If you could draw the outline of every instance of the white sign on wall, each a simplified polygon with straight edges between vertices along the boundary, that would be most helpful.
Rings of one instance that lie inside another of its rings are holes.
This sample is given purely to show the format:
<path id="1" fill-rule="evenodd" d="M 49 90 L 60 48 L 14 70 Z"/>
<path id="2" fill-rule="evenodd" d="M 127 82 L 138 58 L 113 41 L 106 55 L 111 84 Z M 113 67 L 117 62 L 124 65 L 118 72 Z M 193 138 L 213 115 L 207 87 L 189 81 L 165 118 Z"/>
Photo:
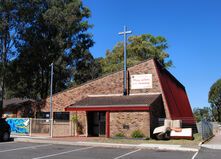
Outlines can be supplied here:
<path id="1" fill-rule="evenodd" d="M 136 75 L 131 75 L 131 89 L 145 89 L 152 88 L 152 74 L 140 74 Z"/>

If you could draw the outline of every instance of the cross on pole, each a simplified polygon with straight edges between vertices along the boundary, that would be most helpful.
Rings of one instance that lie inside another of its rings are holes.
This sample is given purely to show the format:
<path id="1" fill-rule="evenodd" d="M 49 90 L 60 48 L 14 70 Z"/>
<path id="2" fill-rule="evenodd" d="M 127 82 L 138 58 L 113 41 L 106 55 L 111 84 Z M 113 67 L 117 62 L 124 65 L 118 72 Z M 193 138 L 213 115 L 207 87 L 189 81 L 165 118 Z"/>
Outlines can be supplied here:
<path id="1" fill-rule="evenodd" d="M 131 34 L 133 32 L 131 31 L 127 31 L 127 27 L 125 25 L 124 27 L 124 31 L 122 32 L 117 33 L 120 35 L 124 35 L 124 85 L 123 94 L 126 95 L 127 95 L 127 88 L 126 83 L 127 81 L 126 82 L 127 78 L 126 80 L 127 74 L 127 55 L 126 51 L 127 43 L 127 34 Z"/>

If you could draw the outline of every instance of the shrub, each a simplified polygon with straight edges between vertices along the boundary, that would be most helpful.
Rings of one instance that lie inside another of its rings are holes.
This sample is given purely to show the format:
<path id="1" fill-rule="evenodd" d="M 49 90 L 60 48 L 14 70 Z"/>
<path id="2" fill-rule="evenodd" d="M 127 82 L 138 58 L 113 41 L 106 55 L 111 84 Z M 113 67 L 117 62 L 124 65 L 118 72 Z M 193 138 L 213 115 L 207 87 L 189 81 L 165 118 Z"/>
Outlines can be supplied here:
<path id="1" fill-rule="evenodd" d="M 78 122 L 78 118 L 76 114 L 73 114 L 71 118 L 71 120 L 73 123 L 77 123 Z"/>
<path id="2" fill-rule="evenodd" d="M 116 136 L 114 137 L 125 137 L 124 133 L 118 133 L 114 135 Z"/>
<path id="3" fill-rule="evenodd" d="M 136 130 L 132 132 L 131 137 L 134 138 L 144 138 L 145 137 L 143 133 L 139 130 Z"/>

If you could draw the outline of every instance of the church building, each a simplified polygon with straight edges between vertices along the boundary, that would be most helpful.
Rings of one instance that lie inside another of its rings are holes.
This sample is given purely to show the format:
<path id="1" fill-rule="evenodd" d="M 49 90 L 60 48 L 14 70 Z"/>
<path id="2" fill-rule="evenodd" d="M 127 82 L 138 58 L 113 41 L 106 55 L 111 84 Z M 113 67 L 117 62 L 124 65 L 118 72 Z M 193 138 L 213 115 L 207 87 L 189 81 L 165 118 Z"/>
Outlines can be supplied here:
<path id="1" fill-rule="evenodd" d="M 148 60 L 128 68 L 127 71 L 126 89 L 127 91 L 125 96 L 124 93 L 123 70 L 110 74 L 71 88 L 53 95 L 53 106 L 54 118 L 65 117 L 69 120 L 74 116 L 76 116 L 80 130 L 78 135 L 87 136 L 100 136 L 113 137 L 121 135 L 127 137 L 131 137 L 134 132 L 137 131 L 141 132 L 146 137 L 152 137 L 152 133 L 154 128 L 158 127 L 163 119 L 170 119 L 174 120 L 177 119 L 182 121 L 182 127 L 188 127 L 195 128 L 196 126 L 191 108 L 185 88 L 167 69 L 163 68 L 157 60 L 153 59 Z M 42 112 L 49 113 L 50 109 L 50 97 L 48 97 L 43 104 Z"/>

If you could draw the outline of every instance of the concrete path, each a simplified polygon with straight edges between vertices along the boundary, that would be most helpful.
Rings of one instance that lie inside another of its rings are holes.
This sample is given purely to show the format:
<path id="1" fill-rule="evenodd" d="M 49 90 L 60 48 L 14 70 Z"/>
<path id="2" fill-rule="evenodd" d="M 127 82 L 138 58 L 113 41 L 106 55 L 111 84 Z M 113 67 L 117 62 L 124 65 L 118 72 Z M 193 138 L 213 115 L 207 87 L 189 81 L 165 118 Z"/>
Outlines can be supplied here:
<path id="1" fill-rule="evenodd" d="M 220 151 L 221 147 L 221 133 L 217 134 L 209 141 L 202 145 L 200 146 L 203 147 L 211 149 L 219 149 Z"/>
<path id="2" fill-rule="evenodd" d="M 181 145 L 177 145 L 159 144 L 126 144 L 108 143 L 93 142 L 71 141 L 65 141 L 50 139 L 43 139 L 29 138 L 25 138 L 17 137 L 13 139 L 15 140 L 13 141 L 20 142 L 36 143 L 49 144 L 60 144 L 64 145 L 83 146 L 87 146 L 100 147 L 119 148 L 123 148 L 142 149 L 148 149 L 174 151 L 183 151 L 187 152 L 188 151 L 196 152 L 199 150 L 195 148 L 181 147 Z"/>

